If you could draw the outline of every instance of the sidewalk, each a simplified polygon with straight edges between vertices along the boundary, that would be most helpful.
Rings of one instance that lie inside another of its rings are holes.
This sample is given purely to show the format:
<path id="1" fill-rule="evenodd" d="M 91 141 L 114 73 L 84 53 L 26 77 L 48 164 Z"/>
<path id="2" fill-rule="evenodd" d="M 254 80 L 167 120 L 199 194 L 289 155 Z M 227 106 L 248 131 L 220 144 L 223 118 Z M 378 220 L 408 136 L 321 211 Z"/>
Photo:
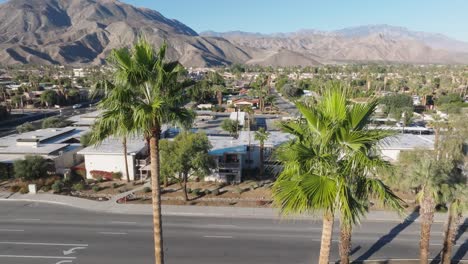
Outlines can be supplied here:
<path id="1" fill-rule="evenodd" d="M 152 206 L 149 204 L 119 204 L 116 202 L 119 198 L 123 197 L 136 190 L 129 191 L 131 192 L 121 194 L 108 201 L 102 201 L 102 202 L 67 196 L 48 194 L 22 194 L 0 193 L 0 201 L 17 201 L 40 202 L 68 206 L 84 210 L 106 213 L 123 214 L 152 215 Z M 170 216 L 185 216 L 208 217 L 236 218 L 282 219 L 277 208 L 255 208 L 233 207 L 188 206 L 162 205 L 162 211 L 163 215 Z M 372 221 L 380 221 L 403 222 L 406 216 L 399 216 L 397 213 L 389 211 L 372 211 L 367 214 L 365 219 Z M 307 215 L 301 216 L 284 217 L 284 219 L 301 219 L 320 220 L 320 217 Z M 443 223 L 446 219 L 446 215 L 441 213 L 435 213 L 434 222 Z M 419 221 L 418 217 L 415 221 Z M 144 185 L 139 188 L 144 188 Z"/>

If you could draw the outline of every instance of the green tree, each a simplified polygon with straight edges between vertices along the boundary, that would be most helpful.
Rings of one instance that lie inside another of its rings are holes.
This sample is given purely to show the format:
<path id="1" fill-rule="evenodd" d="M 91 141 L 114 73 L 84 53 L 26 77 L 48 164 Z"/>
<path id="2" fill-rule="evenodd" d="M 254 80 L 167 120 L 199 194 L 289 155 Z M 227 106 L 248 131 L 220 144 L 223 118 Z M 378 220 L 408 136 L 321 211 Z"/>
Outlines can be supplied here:
<path id="1" fill-rule="evenodd" d="M 114 76 L 117 84 L 128 85 L 135 93 L 133 105 L 133 117 L 136 131 L 144 135 L 145 139 L 149 141 L 150 156 L 151 162 L 150 168 L 151 172 L 153 217 L 155 252 L 155 260 L 157 264 L 164 264 L 164 259 L 162 232 L 160 180 L 160 166 L 159 143 L 163 124 L 176 122 L 185 124 L 192 123 L 194 117 L 193 113 L 184 108 L 186 101 L 183 95 L 184 83 L 179 83 L 178 79 L 184 71 L 183 67 L 177 62 L 165 62 L 167 45 L 163 44 L 157 53 L 146 40 L 140 39 L 131 50 L 125 48 L 113 50 L 109 61 L 114 70 Z"/>
<path id="2" fill-rule="evenodd" d="M 55 104 L 57 99 L 57 94 L 55 91 L 51 90 L 46 90 L 41 94 L 40 99 L 41 103 L 45 104 L 48 107 Z"/>
<path id="3" fill-rule="evenodd" d="M 161 159 L 163 161 L 161 165 L 161 170 L 167 173 L 178 180 L 184 191 L 184 197 L 185 201 L 189 201 L 187 190 L 187 184 L 189 175 L 193 175 L 199 177 L 203 177 L 209 174 L 211 169 L 214 167 L 214 160 L 210 157 L 208 153 L 211 148 L 211 145 L 206 134 L 197 133 L 183 132 L 176 137 L 172 142 L 165 140 L 164 146 L 164 150 L 161 143 L 161 148 L 162 152 Z"/>
<path id="4" fill-rule="evenodd" d="M 339 84 L 335 84 L 326 91 L 321 102 L 313 106 L 306 106 L 300 103 L 296 104 L 304 119 L 297 121 L 292 121 L 282 124 L 283 130 L 294 135 L 295 139 L 279 148 L 277 155 L 284 168 L 273 186 L 273 195 L 275 203 L 279 205 L 283 214 L 298 213 L 312 213 L 321 212 L 323 216 L 323 226 L 319 264 L 324 264 L 329 262 L 334 216 L 339 211 L 342 233 L 341 240 L 342 258 L 346 260 L 349 250 L 351 235 L 351 228 L 367 210 L 369 196 L 373 195 L 385 203 L 393 207 L 401 208 L 400 201 L 384 183 L 375 178 L 369 177 L 363 172 L 370 172 L 388 165 L 379 158 L 370 155 L 378 142 L 389 135 L 387 132 L 366 130 L 366 126 L 370 121 L 370 117 L 375 110 L 377 103 L 373 102 L 365 104 L 353 104 L 347 100 L 346 92 L 342 90 Z"/>
<path id="5" fill-rule="evenodd" d="M 24 133 L 36 130 L 36 129 L 32 123 L 28 122 L 25 123 L 16 127 L 17 132 L 21 134 L 22 133 Z"/>
<path id="6" fill-rule="evenodd" d="M 48 176 L 47 175 L 49 166 L 47 162 L 42 156 L 27 155 L 24 160 L 18 160 L 14 162 L 13 166 L 14 170 L 14 174 L 16 178 L 26 180 L 33 180 Z"/>
<path id="7" fill-rule="evenodd" d="M 260 145 L 260 154 L 259 152 L 260 158 L 260 176 L 263 176 L 264 172 L 264 144 L 266 140 L 268 140 L 270 133 L 265 130 L 266 129 L 262 127 L 257 131 L 256 131 L 254 136 L 255 140 L 259 141 Z"/>
<path id="8" fill-rule="evenodd" d="M 225 131 L 229 133 L 231 136 L 236 137 L 237 137 L 238 132 L 239 128 L 239 121 L 229 119 L 225 119 L 221 124 L 221 128 Z"/>
<path id="9" fill-rule="evenodd" d="M 91 145 L 91 140 L 92 134 L 93 133 L 89 132 L 84 134 L 80 137 L 80 142 L 81 146 L 85 148 Z"/>
<path id="10" fill-rule="evenodd" d="M 397 112 L 401 113 L 403 108 L 412 108 L 413 106 L 413 101 L 411 96 L 403 94 L 397 94 L 393 95 L 388 95 L 381 98 L 380 101 L 381 104 L 385 105 L 385 107 L 384 111 L 388 114 L 393 114 Z"/>

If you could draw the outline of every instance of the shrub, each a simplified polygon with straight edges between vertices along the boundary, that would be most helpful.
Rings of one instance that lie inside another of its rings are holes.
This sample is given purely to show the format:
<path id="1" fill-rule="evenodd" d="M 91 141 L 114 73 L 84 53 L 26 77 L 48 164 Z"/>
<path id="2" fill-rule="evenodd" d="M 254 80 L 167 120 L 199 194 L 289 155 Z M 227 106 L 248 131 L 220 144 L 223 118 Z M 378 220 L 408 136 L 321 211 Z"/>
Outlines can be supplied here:
<path id="1" fill-rule="evenodd" d="M 45 186 L 49 186 L 49 187 L 55 183 L 56 181 L 60 180 L 60 178 L 56 176 L 52 177 L 50 177 L 46 179 L 45 178 L 44 184 Z"/>
<path id="2" fill-rule="evenodd" d="M 108 180 L 112 180 L 113 178 L 113 173 L 111 172 L 95 170 L 91 170 L 93 171 L 90 171 L 91 176 L 95 179 L 99 179 L 100 178 Z"/>
<path id="3" fill-rule="evenodd" d="M 19 191 L 20 191 L 21 187 L 17 185 L 14 185 L 10 187 L 10 191 L 15 193 Z"/>
<path id="4" fill-rule="evenodd" d="M 19 192 L 22 194 L 25 194 L 29 192 L 29 188 L 26 186 L 22 186 L 24 187 L 21 187 Z"/>
<path id="5" fill-rule="evenodd" d="M 112 173 L 112 179 L 115 180 L 121 180 L 122 178 L 122 173 L 120 172 L 116 172 Z"/>
<path id="6" fill-rule="evenodd" d="M 216 189 L 212 191 L 212 194 L 216 196 L 218 196 L 220 193 L 219 189 Z"/>
<path id="7" fill-rule="evenodd" d="M 45 192 L 49 192 L 51 190 L 50 186 L 44 185 L 46 186 L 43 186 L 41 190 Z"/>
<path id="8" fill-rule="evenodd" d="M 143 192 L 148 193 L 152 191 L 153 190 L 149 187 L 144 187 Z"/>
<path id="9" fill-rule="evenodd" d="M 56 181 L 51 187 L 55 194 L 56 193 L 60 193 L 62 190 L 64 186 L 64 185 L 62 181 Z"/>
<path id="10" fill-rule="evenodd" d="M 85 187 L 84 183 L 80 182 L 81 183 L 77 183 L 72 186 L 72 189 L 75 191 L 82 191 L 86 188 Z"/>
<path id="11" fill-rule="evenodd" d="M 92 187 L 92 190 L 95 192 L 99 192 L 101 190 L 100 186 L 96 185 Z"/>
<path id="12" fill-rule="evenodd" d="M 238 187 L 236 187 L 233 192 L 237 194 L 242 194 L 244 191 L 242 188 Z"/>
<path id="13" fill-rule="evenodd" d="M 211 190 L 207 189 L 204 191 L 205 196 L 206 195 L 207 195 L 211 194 Z"/>
<path id="14" fill-rule="evenodd" d="M 100 177 L 98 177 L 96 181 L 99 183 L 106 181 L 103 179 L 105 178 Z"/>
<path id="15" fill-rule="evenodd" d="M 92 184 L 96 182 L 96 180 L 92 179 L 86 179 L 86 183 L 89 185 L 90 184 Z"/>
<path id="16" fill-rule="evenodd" d="M 201 189 L 194 189 L 190 192 L 194 195 L 199 195 L 199 194 L 201 191 Z"/>
<path id="17" fill-rule="evenodd" d="M 24 160 L 18 160 L 14 162 L 14 173 L 15 177 L 20 179 L 27 180 L 32 180 L 47 176 L 48 167 L 48 163 L 43 157 L 35 155 L 27 155 Z"/>
<path id="18" fill-rule="evenodd" d="M 112 186 L 113 189 L 115 189 L 119 188 L 119 184 L 117 183 L 113 183 Z"/>

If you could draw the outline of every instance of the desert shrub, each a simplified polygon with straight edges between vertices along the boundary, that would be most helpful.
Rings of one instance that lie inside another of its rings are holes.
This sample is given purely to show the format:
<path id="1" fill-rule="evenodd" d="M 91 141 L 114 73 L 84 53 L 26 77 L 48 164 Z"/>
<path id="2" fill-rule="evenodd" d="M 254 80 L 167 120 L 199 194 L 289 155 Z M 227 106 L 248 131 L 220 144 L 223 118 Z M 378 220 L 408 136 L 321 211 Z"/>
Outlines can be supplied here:
<path id="1" fill-rule="evenodd" d="M 113 180 L 113 173 L 111 172 L 95 170 L 91 170 L 93 171 L 90 171 L 91 176 L 95 179 L 97 179 L 101 178 L 107 180 Z"/>
<path id="2" fill-rule="evenodd" d="M 58 117 L 51 117 L 44 119 L 44 121 L 42 123 L 42 127 L 43 129 L 50 128 L 61 128 L 70 125 L 70 122 Z"/>
<path id="3" fill-rule="evenodd" d="M 201 191 L 201 189 L 197 188 L 198 189 L 194 189 L 190 192 L 194 195 L 199 195 Z"/>
<path id="4" fill-rule="evenodd" d="M 86 188 L 85 187 L 84 183 L 80 182 L 81 183 L 77 183 L 72 186 L 72 190 L 77 191 L 82 191 Z"/>
<path id="5" fill-rule="evenodd" d="M 101 190 L 100 186 L 96 185 L 92 187 L 92 190 L 95 192 L 99 192 Z"/>
<path id="6" fill-rule="evenodd" d="M 112 188 L 115 189 L 119 188 L 119 184 L 117 183 L 112 183 Z"/>
<path id="7" fill-rule="evenodd" d="M 22 186 L 19 191 L 21 194 L 25 194 L 29 193 L 29 188 L 26 186 Z"/>
<path id="8" fill-rule="evenodd" d="M 57 181 L 61 179 L 57 176 L 53 176 L 53 177 L 46 178 L 44 182 L 44 186 L 49 186 L 49 187 L 55 183 Z"/>
<path id="9" fill-rule="evenodd" d="M 56 193 L 60 193 L 63 189 L 64 185 L 62 181 L 56 181 L 51 187 L 55 194 Z"/>
<path id="10" fill-rule="evenodd" d="M 207 195 L 211 194 L 211 190 L 207 189 L 204 191 L 205 196 L 206 195 Z"/>
<path id="11" fill-rule="evenodd" d="M 99 177 L 95 180 L 99 183 L 103 182 L 106 180 L 102 177 Z"/>
<path id="12" fill-rule="evenodd" d="M 120 172 L 116 172 L 112 173 L 112 179 L 115 180 L 121 180 L 122 178 L 122 173 Z"/>
<path id="13" fill-rule="evenodd" d="M 148 193 L 152 191 L 153 190 L 149 187 L 144 187 L 143 190 L 143 192 Z"/>
<path id="14" fill-rule="evenodd" d="M 237 194 L 242 194 L 244 191 L 242 188 L 238 187 L 237 187 L 232 191 Z"/>
<path id="15" fill-rule="evenodd" d="M 43 157 L 34 155 L 27 155 L 24 160 L 19 160 L 15 161 L 13 166 L 14 168 L 14 173 L 15 177 L 24 180 L 32 180 L 47 176 L 48 167 L 48 163 Z"/>
<path id="16" fill-rule="evenodd" d="M 212 194 L 216 196 L 218 196 L 220 193 L 219 189 L 216 189 L 212 191 Z"/>
<path id="17" fill-rule="evenodd" d="M 42 187 L 41 190 L 45 192 L 49 192 L 51 189 L 51 187 L 46 185 Z"/>
<path id="18" fill-rule="evenodd" d="M 10 187 L 10 192 L 16 193 L 16 192 L 20 191 L 21 187 L 22 186 L 16 185 L 14 185 Z"/>
<path id="19" fill-rule="evenodd" d="M 85 180 L 88 185 L 91 184 L 93 184 L 97 181 L 93 179 L 87 179 Z"/>

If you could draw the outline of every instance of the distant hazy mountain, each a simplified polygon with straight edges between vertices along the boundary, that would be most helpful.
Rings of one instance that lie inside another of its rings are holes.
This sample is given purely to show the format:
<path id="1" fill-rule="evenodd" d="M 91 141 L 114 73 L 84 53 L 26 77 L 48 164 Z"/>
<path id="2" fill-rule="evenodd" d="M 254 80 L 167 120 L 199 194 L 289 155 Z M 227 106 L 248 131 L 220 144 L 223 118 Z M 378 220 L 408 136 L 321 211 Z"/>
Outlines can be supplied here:
<path id="1" fill-rule="evenodd" d="M 170 43 L 169 58 L 178 59 L 187 66 L 207 66 L 220 65 L 246 61 L 250 58 L 247 54 L 224 39 L 218 38 L 201 37 L 192 29 L 176 20 L 168 19 L 157 12 L 149 9 L 138 8 L 113 0 L 13 0 L 0 5 L 0 64 L 24 63 L 51 64 L 99 64 L 104 63 L 106 57 L 111 49 L 132 44 L 140 35 L 144 35 L 149 40 L 158 45 L 166 40 Z"/>
<path id="2" fill-rule="evenodd" d="M 169 44 L 168 55 L 170 59 L 177 59 L 186 66 L 215 66 L 242 63 L 277 66 L 316 65 L 327 63 L 356 61 L 361 62 L 447 63 L 468 63 L 468 44 L 437 34 L 410 31 L 404 28 L 381 25 L 358 27 L 329 32 L 306 30 L 290 33 L 261 34 L 236 31 L 224 33 L 206 32 L 199 35 L 189 27 L 176 20 L 166 18 L 156 11 L 136 7 L 113 0 L 12 0 L 0 5 L 0 64 L 28 63 L 41 64 L 103 64 L 110 51 L 115 48 L 132 45 L 140 34 L 156 45 L 161 45 L 165 39 Z"/>

